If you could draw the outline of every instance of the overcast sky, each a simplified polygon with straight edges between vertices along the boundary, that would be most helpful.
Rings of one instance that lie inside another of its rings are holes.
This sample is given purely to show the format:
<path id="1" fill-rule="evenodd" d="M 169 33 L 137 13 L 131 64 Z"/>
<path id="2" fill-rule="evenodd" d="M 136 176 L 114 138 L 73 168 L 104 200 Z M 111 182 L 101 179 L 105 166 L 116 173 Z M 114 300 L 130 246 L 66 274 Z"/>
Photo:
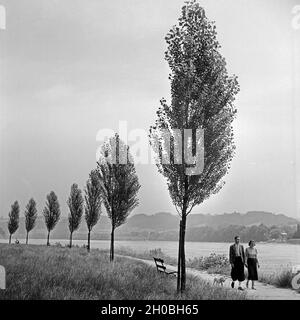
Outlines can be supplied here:
<path id="1" fill-rule="evenodd" d="M 184 2 L 180 0 L 98 0 L 0 0 L 0 4 L 6 7 L 6 29 L 0 31 L 0 216 L 7 216 L 11 203 L 19 199 L 22 211 L 31 196 L 37 200 L 40 215 L 44 206 L 46 194 L 53 190 L 57 193 L 65 216 L 67 212 L 66 201 L 72 182 L 84 187 L 89 171 L 95 167 L 95 153 L 100 144 L 95 139 L 99 129 L 108 128 L 117 129 L 119 120 L 127 120 L 129 129 L 148 129 L 153 122 L 161 97 L 169 98 L 168 66 L 164 59 L 165 43 L 164 38 L 170 27 L 176 23 Z M 202 0 L 208 19 L 215 20 L 222 53 L 226 59 L 229 73 L 238 75 L 241 89 L 236 101 L 238 113 L 234 126 L 237 151 L 223 189 L 200 206 L 193 209 L 194 213 L 220 213 L 237 211 L 264 210 L 300 218 L 299 208 L 297 213 L 297 162 L 297 137 L 296 82 L 299 77 L 299 30 L 292 28 L 292 9 L 298 1 L 268 0 Z M 140 205 L 133 213 L 151 214 L 160 211 L 175 212 L 169 197 L 165 182 L 154 165 L 139 165 L 137 169 L 142 187 L 139 194 Z"/>

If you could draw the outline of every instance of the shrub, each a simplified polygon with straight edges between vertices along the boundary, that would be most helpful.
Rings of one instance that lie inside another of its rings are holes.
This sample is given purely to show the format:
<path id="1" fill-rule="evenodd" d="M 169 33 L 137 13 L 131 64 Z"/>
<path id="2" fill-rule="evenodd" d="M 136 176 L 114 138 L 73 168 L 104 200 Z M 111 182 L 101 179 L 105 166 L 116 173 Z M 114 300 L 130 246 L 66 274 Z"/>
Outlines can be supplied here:
<path id="1" fill-rule="evenodd" d="M 229 274 L 230 272 L 230 266 L 228 258 L 224 255 L 217 254 L 212 252 L 209 256 L 190 259 L 187 262 L 187 266 L 200 270 L 205 270 L 210 273 Z"/>
<path id="2" fill-rule="evenodd" d="M 59 247 L 63 247 L 63 245 L 59 242 L 55 242 L 54 246 Z"/>

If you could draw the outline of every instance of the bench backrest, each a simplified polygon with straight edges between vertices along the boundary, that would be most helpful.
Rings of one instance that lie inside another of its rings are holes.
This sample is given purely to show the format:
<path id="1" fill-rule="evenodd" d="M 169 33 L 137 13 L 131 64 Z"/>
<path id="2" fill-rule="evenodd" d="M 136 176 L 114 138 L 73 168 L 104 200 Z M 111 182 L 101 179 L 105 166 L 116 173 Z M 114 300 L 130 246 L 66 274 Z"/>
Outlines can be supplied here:
<path id="1" fill-rule="evenodd" d="M 164 272 L 165 272 L 166 268 L 164 265 L 164 260 L 162 259 L 153 257 L 154 260 L 156 265 L 157 271 Z"/>

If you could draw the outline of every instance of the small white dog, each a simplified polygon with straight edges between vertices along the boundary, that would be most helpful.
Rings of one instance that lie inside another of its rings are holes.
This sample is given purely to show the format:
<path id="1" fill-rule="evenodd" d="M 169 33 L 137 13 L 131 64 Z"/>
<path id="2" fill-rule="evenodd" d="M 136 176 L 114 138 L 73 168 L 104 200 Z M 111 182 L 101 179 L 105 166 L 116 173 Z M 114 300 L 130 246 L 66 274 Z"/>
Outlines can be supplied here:
<path id="1" fill-rule="evenodd" d="M 220 278 L 215 277 L 213 283 L 213 285 L 219 285 L 223 286 L 224 283 L 226 279 L 223 277 L 218 277 Z"/>

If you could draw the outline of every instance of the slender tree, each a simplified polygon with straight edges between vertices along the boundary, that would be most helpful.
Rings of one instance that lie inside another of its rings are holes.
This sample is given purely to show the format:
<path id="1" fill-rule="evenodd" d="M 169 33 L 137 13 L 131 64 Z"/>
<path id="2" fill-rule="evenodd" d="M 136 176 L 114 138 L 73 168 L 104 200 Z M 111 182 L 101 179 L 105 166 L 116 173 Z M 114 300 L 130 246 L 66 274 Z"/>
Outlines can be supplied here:
<path id="1" fill-rule="evenodd" d="M 90 251 L 90 236 L 92 229 L 96 224 L 100 218 L 101 210 L 101 202 L 102 204 L 101 193 L 99 174 L 96 169 L 91 171 L 89 178 L 86 184 L 85 193 L 85 218 L 88 230 L 88 241 L 87 250 Z"/>
<path id="2" fill-rule="evenodd" d="M 50 237 L 50 232 L 53 230 L 60 218 L 60 207 L 57 196 L 56 195 L 52 190 L 47 196 L 46 206 L 45 206 L 43 214 L 44 214 L 45 222 L 48 231 L 47 240 L 47 246 L 51 245 L 49 241 Z"/>
<path id="3" fill-rule="evenodd" d="M 84 202 L 81 190 L 79 189 L 77 184 L 74 183 L 71 187 L 71 190 L 70 195 L 67 202 L 70 212 L 68 217 L 70 234 L 70 243 L 69 245 L 71 249 L 72 245 L 72 238 L 73 232 L 77 230 L 78 229 L 81 222 L 81 220 L 83 212 L 83 202 Z"/>
<path id="4" fill-rule="evenodd" d="M 32 198 L 31 198 L 28 203 L 25 210 L 25 219 L 26 237 L 26 244 L 28 244 L 28 239 L 29 233 L 34 227 L 36 222 L 37 214 L 36 203 L 34 199 Z"/>
<path id="5" fill-rule="evenodd" d="M 11 244 L 11 240 L 12 234 L 14 234 L 18 228 L 19 226 L 19 213 L 20 209 L 19 206 L 18 201 L 16 201 L 11 205 L 11 209 L 9 213 L 8 229 L 9 233 L 9 244 Z"/>
<path id="6" fill-rule="evenodd" d="M 125 223 L 127 218 L 130 213 L 138 204 L 137 194 L 140 188 L 140 186 L 133 161 L 129 151 L 129 147 L 122 142 L 117 134 L 108 140 L 102 147 L 102 155 L 98 162 L 98 168 L 100 177 L 102 194 L 104 205 L 111 222 L 111 235 L 110 256 L 110 260 L 114 261 L 114 235 L 115 229 Z M 121 163 L 120 159 L 126 159 L 125 163 Z M 121 156 L 119 150 L 121 150 L 123 154 Z M 113 157 L 115 161 L 111 161 Z"/>
<path id="7" fill-rule="evenodd" d="M 228 76 L 225 60 L 218 51 L 220 46 L 216 38 L 216 31 L 214 23 L 208 20 L 203 9 L 196 0 L 186 2 L 183 7 L 178 25 L 173 27 L 166 36 L 167 48 L 165 55 L 171 71 L 169 78 L 171 82 L 171 101 L 169 105 L 163 98 L 159 108 L 155 125 L 150 128 L 150 143 L 154 147 L 158 159 L 157 166 L 160 173 L 166 178 L 169 192 L 174 205 L 180 217 L 177 290 L 183 292 L 185 288 L 186 277 L 185 258 L 185 233 L 187 216 L 195 206 L 199 205 L 213 194 L 218 192 L 223 185 L 222 179 L 229 169 L 231 161 L 234 155 L 234 147 L 232 122 L 236 114 L 236 110 L 233 104 L 235 97 L 239 90 L 236 76 Z M 197 146 L 203 144 L 202 155 L 204 151 L 202 170 L 196 174 L 191 174 L 190 170 L 200 159 L 196 153 Z M 170 136 L 170 150 L 162 141 L 162 131 Z M 186 152 L 191 152 L 195 160 L 194 164 L 186 160 Z M 186 138 L 185 129 L 190 129 L 192 133 L 192 141 Z M 197 133 L 200 129 L 204 131 L 204 137 L 198 138 Z M 166 164 L 164 160 L 166 154 L 170 154 L 170 162 Z"/>

